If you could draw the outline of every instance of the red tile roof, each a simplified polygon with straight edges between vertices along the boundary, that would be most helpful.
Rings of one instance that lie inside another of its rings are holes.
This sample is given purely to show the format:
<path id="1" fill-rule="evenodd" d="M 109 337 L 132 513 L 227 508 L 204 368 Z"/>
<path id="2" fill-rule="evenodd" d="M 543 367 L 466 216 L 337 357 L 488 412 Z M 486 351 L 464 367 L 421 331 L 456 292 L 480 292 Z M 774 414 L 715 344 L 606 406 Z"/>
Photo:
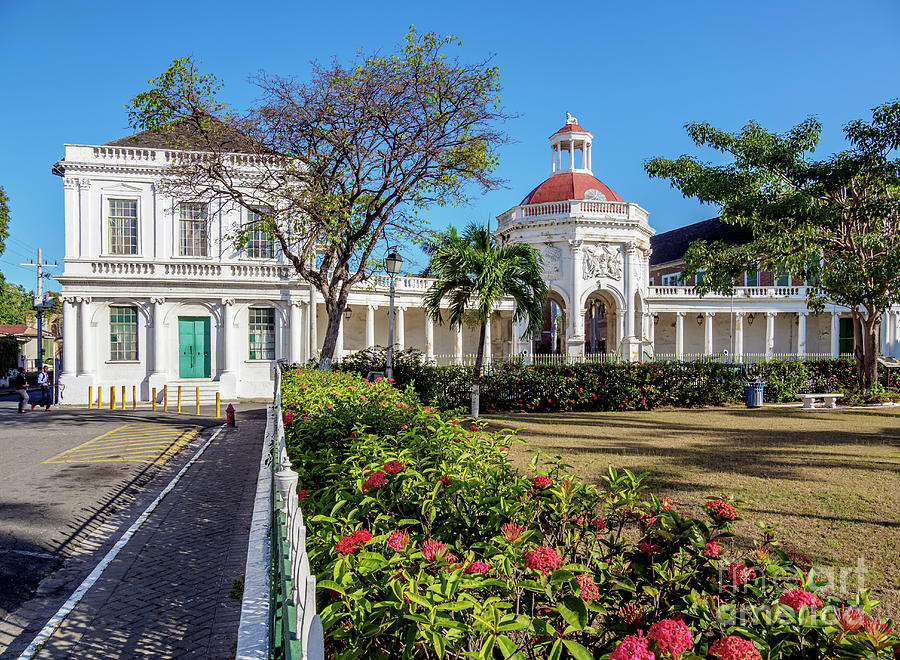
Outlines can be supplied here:
<path id="1" fill-rule="evenodd" d="M 568 132 L 574 132 L 572 131 L 582 132 L 590 134 L 586 129 L 577 124 L 567 124 L 554 133 L 554 135 L 561 133 Z"/>
<path id="2" fill-rule="evenodd" d="M 24 334 L 29 329 L 27 325 L 23 324 L 0 324 L 0 334 L 9 335 L 19 335 Z"/>
<path id="3" fill-rule="evenodd" d="M 522 201 L 522 205 L 548 202 L 586 199 L 585 194 L 590 189 L 600 191 L 607 201 L 615 201 L 620 202 L 624 201 L 618 194 L 597 178 L 589 174 L 581 172 L 562 172 L 553 175 L 530 192 Z"/>

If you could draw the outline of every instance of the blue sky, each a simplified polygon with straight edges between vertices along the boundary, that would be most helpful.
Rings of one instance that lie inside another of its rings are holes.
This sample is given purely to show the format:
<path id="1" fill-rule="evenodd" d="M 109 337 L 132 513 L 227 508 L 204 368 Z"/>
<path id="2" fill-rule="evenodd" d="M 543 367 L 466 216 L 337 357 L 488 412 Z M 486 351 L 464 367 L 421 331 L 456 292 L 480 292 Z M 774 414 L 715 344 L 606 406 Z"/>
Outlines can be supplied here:
<path id="1" fill-rule="evenodd" d="M 255 98 L 247 76 L 259 70 L 307 78 L 311 60 L 348 59 L 359 49 L 391 48 L 413 23 L 422 31 L 457 34 L 463 41 L 462 59 L 473 61 L 491 53 L 501 70 L 504 106 L 519 116 L 504 127 L 516 142 L 502 150 L 500 173 L 509 187 L 475 199 L 469 207 L 436 210 L 429 216 L 435 228 L 491 219 L 516 203 L 549 174 L 549 135 L 562 125 L 568 110 L 594 135 L 594 173 L 625 199 L 645 206 L 657 232 L 715 216 L 716 210 L 683 198 L 664 181 L 650 180 L 641 167 L 646 158 L 698 152 L 683 133 L 684 122 L 705 119 L 722 128 L 737 129 L 753 118 L 772 130 L 784 131 L 813 113 L 826 125 L 817 155 L 824 156 L 842 148 L 842 124 L 869 115 L 870 108 L 900 95 L 900 4 L 894 0 L 859 0 L 855 2 L 760 0 L 748 2 L 646 0 L 642 2 L 380 2 L 309 3 L 305 2 L 51 2 L 0 0 L 0 91 L 0 182 L 10 199 L 13 221 L 0 269 L 9 280 L 34 287 L 33 270 L 16 266 L 41 246 L 50 261 L 63 259 L 63 190 L 61 180 L 50 173 L 51 165 L 62 157 L 64 143 L 100 144 L 131 133 L 123 106 L 174 58 L 191 53 L 226 84 L 223 98 L 239 109 Z"/>

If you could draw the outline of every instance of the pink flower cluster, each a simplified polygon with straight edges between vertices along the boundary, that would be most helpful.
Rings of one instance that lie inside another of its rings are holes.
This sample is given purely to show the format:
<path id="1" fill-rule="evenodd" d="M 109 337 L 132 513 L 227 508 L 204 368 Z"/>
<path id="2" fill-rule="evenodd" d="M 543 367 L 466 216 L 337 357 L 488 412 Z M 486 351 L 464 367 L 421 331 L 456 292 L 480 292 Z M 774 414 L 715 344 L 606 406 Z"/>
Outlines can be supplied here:
<path id="1" fill-rule="evenodd" d="M 525 531 L 523 527 L 514 522 L 508 522 L 501 525 L 501 533 L 507 541 L 513 542 L 520 538 L 523 532 Z"/>
<path id="2" fill-rule="evenodd" d="M 409 533 L 398 529 L 393 531 L 389 536 L 387 544 L 390 548 L 398 552 L 399 552 L 405 549 L 409 543 L 410 539 Z"/>
<path id="3" fill-rule="evenodd" d="M 720 555 L 722 549 L 721 545 L 714 541 L 711 541 L 706 543 L 703 553 L 704 556 L 711 559 L 718 559 Z"/>
<path id="4" fill-rule="evenodd" d="M 732 521 L 736 520 L 738 516 L 736 508 L 730 503 L 720 499 L 707 502 L 705 506 L 712 517 L 718 521 Z"/>
<path id="5" fill-rule="evenodd" d="M 387 485 L 385 472 L 381 471 L 376 471 L 369 476 L 362 486 L 362 492 L 366 493 L 370 490 Z"/>
<path id="6" fill-rule="evenodd" d="M 293 422 L 294 418 L 293 414 L 289 411 L 283 415 L 283 422 L 285 425 L 289 425 Z"/>
<path id="7" fill-rule="evenodd" d="M 392 460 L 385 463 L 384 468 L 384 472 L 388 474 L 396 474 L 402 472 L 405 468 L 400 461 Z"/>
<path id="8" fill-rule="evenodd" d="M 680 658 L 680 654 L 693 647 L 692 635 L 691 631 L 681 619 L 664 619 L 651 625 L 647 637 L 656 644 L 660 651 L 667 654 L 676 659 Z"/>
<path id="9" fill-rule="evenodd" d="M 630 625 L 640 622 L 643 618 L 643 611 L 640 605 L 633 602 L 631 602 L 620 606 L 618 613 L 624 623 Z"/>
<path id="10" fill-rule="evenodd" d="M 546 547 L 540 546 L 533 550 L 525 553 L 526 567 L 534 570 L 540 572 L 545 575 L 551 571 L 556 569 L 562 562 L 562 558 L 554 549 Z"/>
<path id="11" fill-rule="evenodd" d="M 648 639 L 639 635 L 628 635 L 620 642 L 610 656 L 610 660 L 656 660 L 655 655 L 648 647 Z"/>
<path id="12" fill-rule="evenodd" d="M 794 589 L 783 592 L 779 598 L 779 603 L 790 607 L 798 612 L 805 605 L 812 609 L 823 606 L 821 599 L 816 594 L 800 589 Z"/>
<path id="13" fill-rule="evenodd" d="M 606 526 L 603 518 L 598 515 L 592 521 L 592 525 L 596 531 L 600 531 L 604 530 Z"/>
<path id="14" fill-rule="evenodd" d="M 838 624 L 845 632 L 855 632 L 861 630 L 865 623 L 866 617 L 863 612 L 855 608 L 847 608 L 845 604 L 841 609 L 835 612 Z"/>
<path id="15" fill-rule="evenodd" d="M 735 586 L 741 586 L 751 581 L 755 576 L 755 570 L 742 563 L 735 562 L 728 565 L 727 569 L 728 575 L 728 581 Z"/>
<path id="16" fill-rule="evenodd" d="M 585 601 L 590 602 L 599 598 L 599 591 L 593 579 L 593 575 L 587 573 L 576 576 L 576 580 L 580 589 L 580 597 Z"/>
<path id="17" fill-rule="evenodd" d="M 659 548 L 658 544 L 650 542 L 642 541 L 638 547 L 639 551 L 649 556 L 652 556 L 659 553 Z"/>
<path id="18" fill-rule="evenodd" d="M 714 656 L 720 660 L 761 660 L 761 655 L 752 642 L 737 636 L 726 636 L 712 643 L 709 648 L 710 655 Z"/>
<path id="19" fill-rule="evenodd" d="M 551 485 L 552 480 L 549 476 L 545 475 L 538 475 L 531 480 L 531 484 L 533 488 L 538 489 L 543 489 Z"/>
<path id="20" fill-rule="evenodd" d="M 464 573 L 468 574 L 473 573 L 488 574 L 490 567 L 488 564 L 482 561 L 474 561 L 464 568 Z"/>
<path id="21" fill-rule="evenodd" d="M 350 534 L 343 537 L 336 542 L 336 550 L 341 554 L 348 555 L 353 553 L 358 549 L 358 545 L 366 543 L 372 539 L 372 535 L 367 529 L 362 529 L 354 531 Z"/>
<path id="22" fill-rule="evenodd" d="M 456 557 L 449 550 L 449 546 L 443 542 L 435 540 L 428 540 L 423 543 L 422 552 L 426 560 L 433 561 L 444 559 L 448 561 L 455 561 Z"/>

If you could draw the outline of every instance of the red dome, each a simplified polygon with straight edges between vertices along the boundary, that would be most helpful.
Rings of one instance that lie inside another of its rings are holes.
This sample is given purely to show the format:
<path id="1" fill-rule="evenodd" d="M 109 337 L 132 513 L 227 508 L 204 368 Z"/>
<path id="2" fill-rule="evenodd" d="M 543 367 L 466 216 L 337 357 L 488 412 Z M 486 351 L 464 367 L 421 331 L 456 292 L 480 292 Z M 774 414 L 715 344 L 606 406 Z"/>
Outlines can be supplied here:
<path id="1" fill-rule="evenodd" d="M 533 190 L 522 200 L 521 205 L 572 200 L 590 199 L 623 202 L 624 200 L 614 191 L 594 176 L 583 172 L 561 172 L 551 176 Z"/>
<path id="2" fill-rule="evenodd" d="M 587 133 L 593 137 L 586 129 L 577 124 L 567 124 L 554 133 L 554 135 L 561 133 L 570 132 L 582 132 Z"/>

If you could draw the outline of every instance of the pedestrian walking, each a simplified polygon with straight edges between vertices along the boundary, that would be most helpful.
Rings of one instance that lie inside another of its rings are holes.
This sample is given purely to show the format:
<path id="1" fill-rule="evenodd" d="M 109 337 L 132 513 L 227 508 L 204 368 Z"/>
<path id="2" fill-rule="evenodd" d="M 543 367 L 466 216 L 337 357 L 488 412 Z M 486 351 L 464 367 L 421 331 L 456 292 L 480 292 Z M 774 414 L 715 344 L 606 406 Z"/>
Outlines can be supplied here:
<path id="1" fill-rule="evenodd" d="M 18 408 L 18 413 L 25 413 L 26 411 L 25 407 L 28 401 L 27 384 L 25 376 L 25 369 L 20 367 L 17 374 L 13 378 L 10 383 L 10 384 L 20 397 Z"/>
<path id="2" fill-rule="evenodd" d="M 52 398 L 51 387 L 52 383 L 49 373 L 49 367 L 45 364 L 42 370 L 38 375 L 37 382 L 41 389 L 41 398 L 37 405 L 44 406 L 46 411 L 50 411 L 52 403 Z M 35 404 L 30 407 L 34 410 Z"/>

